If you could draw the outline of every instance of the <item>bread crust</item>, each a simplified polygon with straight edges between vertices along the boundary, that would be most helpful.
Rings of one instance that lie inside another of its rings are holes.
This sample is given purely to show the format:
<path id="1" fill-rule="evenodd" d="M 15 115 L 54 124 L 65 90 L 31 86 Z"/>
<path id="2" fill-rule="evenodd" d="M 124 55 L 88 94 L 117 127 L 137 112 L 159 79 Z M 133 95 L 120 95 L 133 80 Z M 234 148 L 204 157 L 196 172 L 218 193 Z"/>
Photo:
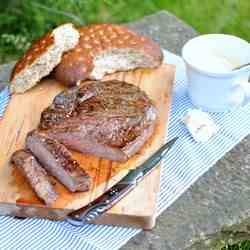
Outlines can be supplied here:
<path id="1" fill-rule="evenodd" d="M 18 74 L 22 71 L 24 70 L 32 64 L 36 59 L 47 51 L 49 47 L 51 47 L 54 43 L 54 37 L 51 31 L 33 43 L 23 56 L 16 64 L 12 72 L 10 80 L 12 81 L 16 76 Z"/>
<path id="2" fill-rule="evenodd" d="M 163 56 L 159 45 L 150 39 L 137 34 L 123 26 L 111 24 L 95 24 L 79 28 L 80 37 L 78 45 L 72 50 L 64 54 L 60 64 L 55 69 L 55 78 L 59 81 L 64 83 L 70 86 L 75 85 L 78 81 L 87 79 L 100 80 L 107 73 L 112 73 L 116 71 L 124 71 L 141 67 L 144 68 L 153 68 L 158 67 L 162 62 Z M 110 62 L 113 66 L 107 69 L 104 65 L 109 65 Z M 129 59 L 128 64 L 124 63 L 124 59 Z M 113 61 L 118 61 L 116 66 Z M 98 61 L 102 60 L 100 64 Z"/>
<path id="3" fill-rule="evenodd" d="M 22 93 L 37 84 L 42 78 L 46 76 L 60 63 L 63 53 L 72 49 L 78 44 L 79 38 L 79 32 L 72 24 L 68 23 L 59 26 L 53 30 L 49 32 L 39 39 L 32 44 L 32 45 L 23 56 L 16 64 L 12 72 L 10 80 L 11 84 L 10 88 L 11 92 Z"/>

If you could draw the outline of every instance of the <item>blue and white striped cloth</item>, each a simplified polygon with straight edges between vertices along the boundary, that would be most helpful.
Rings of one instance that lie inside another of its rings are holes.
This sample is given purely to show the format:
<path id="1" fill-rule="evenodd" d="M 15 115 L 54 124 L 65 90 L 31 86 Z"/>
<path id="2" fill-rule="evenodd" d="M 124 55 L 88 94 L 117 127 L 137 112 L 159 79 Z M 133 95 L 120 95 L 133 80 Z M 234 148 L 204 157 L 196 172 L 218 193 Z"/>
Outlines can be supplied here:
<path id="1" fill-rule="evenodd" d="M 192 139 L 183 125 L 181 124 L 180 119 L 187 110 L 192 107 L 189 99 L 186 94 L 187 84 L 185 76 L 185 68 L 181 58 L 178 57 L 164 50 L 165 62 L 175 64 L 177 68 L 172 109 L 170 118 L 169 131 L 169 139 L 178 136 L 179 138 L 171 151 L 163 162 L 160 191 L 158 199 L 158 215 L 168 207 L 182 194 L 202 175 L 230 150 L 246 136 L 250 133 L 250 105 L 244 107 L 231 112 L 220 114 L 211 114 L 215 121 L 220 127 L 218 134 L 212 138 L 206 143 L 195 143 Z M 18 220 L 13 218 L 1 216 L 0 219 L 0 249 L 30 249 L 34 250 L 39 249 L 63 249 L 113 250 L 118 249 L 130 239 L 141 231 L 140 229 L 126 228 L 113 226 L 99 225 L 88 225 L 81 227 L 74 227 L 65 222 L 54 222 L 42 219 L 30 219 Z M 0 93 L 0 115 L 3 113 L 8 101 L 8 90 L 6 89 Z"/>

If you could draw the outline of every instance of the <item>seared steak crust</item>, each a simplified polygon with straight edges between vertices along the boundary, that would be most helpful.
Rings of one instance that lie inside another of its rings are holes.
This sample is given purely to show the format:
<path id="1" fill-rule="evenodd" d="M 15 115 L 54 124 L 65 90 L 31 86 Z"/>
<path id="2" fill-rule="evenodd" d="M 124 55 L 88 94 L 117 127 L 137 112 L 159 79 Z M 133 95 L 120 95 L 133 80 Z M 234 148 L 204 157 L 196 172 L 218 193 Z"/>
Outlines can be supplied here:
<path id="1" fill-rule="evenodd" d="M 54 125 L 58 124 L 66 118 L 71 116 L 75 109 L 76 104 L 76 100 L 78 88 L 71 88 L 73 89 L 68 89 L 61 93 L 55 97 L 52 105 L 44 110 L 41 115 L 41 119 L 40 128 L 45 129 L 48 127 L 54 126 Z"/>
<path id="2" fill-rule="evenodd" d="M 70 148 L 81 152 L 93 154 L 97 156 L 119 161 L 126 161 L 131 155 L 135 154 L 152 134 L 156 123 L 157 114 L 156 110 L 151 101 L 145 93 L 137 87 L 129 83 L 114 80 L 103 82 L 92 82 L 84 85 L 80 88 L 75 88 L 72 90 L 61 93 L 54 100 L 52 105 L 43 112 L 40 124 L 40 128 L 45 129 L 48 135 Z M 60 107 L 56 104 L 60 98 Z M 69 98 L 72 104 L 68 105 Z M 72 94 L 75 98 L 71 98 Z"/>
<path id="3" fill-rule="evenodd" d="M 76 160 L 74 160 L 71 154 L 64 145 L 61 144 L 56 141 L 37 131 L 33 131 L 28 134 L 26 141 L 26 147 L 36 156 L 39 161 L 48 172 L 56 178 L 63 184 L 72 192 L 79 191 L 85 191 L 89 190 L 90 186 L 90 178 L 86 172 L 81 168 Z"/>

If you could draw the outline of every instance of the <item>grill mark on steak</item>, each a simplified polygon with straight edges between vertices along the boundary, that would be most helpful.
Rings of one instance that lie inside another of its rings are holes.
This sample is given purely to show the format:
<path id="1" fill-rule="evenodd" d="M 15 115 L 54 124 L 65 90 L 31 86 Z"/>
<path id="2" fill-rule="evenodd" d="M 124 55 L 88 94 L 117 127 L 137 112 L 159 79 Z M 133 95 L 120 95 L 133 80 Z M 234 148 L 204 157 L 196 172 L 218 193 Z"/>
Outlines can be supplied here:
<path id="1" fill-rule="evenodd" d="M 125 82 L 114 80 L 103 82 L 92 82 L 84 85 L 80 88 L 74 88 L 69 94 L 67 91 L 59 94 L 60 100 L 60 105 L 58 109 L 55 103 L 58 97 L 55 97 L 53 104 L 43 114 L 41 118 L 40 127 L 46 130 L 47 135 L 57 140 L 69 148 L 78 151 L 117 161 L 125 161 L 139 150 L 152 134 L 156 123 L 157 115 L 156 110 L 151 101 L 146 94 L 136 86 Z M 69 98 L 75 105 L 70 105 L 70 109 L 62 108 L 64 98 L 67 105 Z M 74 98 L 67 97 L 73 95 Z M 50 114 L 45 117 L 45 113 Z M 63 115 L 59 118 L 59 113 Z M 137 142 L 141 139 L 141 143 Z"/>
<path id="2" fill-rule="evenodd" d="M 58 195 L 54 189 L 52 182 L 50 181 L 48 176 L 47 173 L 37 161 L 30 151 L 26 150 L 18 150 L 12 155 L 11 159 L 12 163 L 14 163 L 16 168 L 18 169 L 27 180 L 33 189 L 40 199 L 41 199 L 48 205 L 52 205 L 55 201 L 57 199 Z"/>
<path id="3" fill-rule="evenodd" d="M 41 117 L 40 128 L 45 129 L 57 124 L 59 124 L 66 119 L 72 116 L 76 106 L 76 104 L 78 89 L 76 86 L 75 88 L 69 89 L 62 92 L 55 97 L 51 106 L 47 108 L 42 112 Z"/>
<path id="4" fill-rule="evenodd" d="M 55 140 L 46 136 L 46 135 L 37 131 L 33 131 L 28 134 L 26 141 L 26 147 L 36 156 L 39 161 L 47 171 L 61 182 L 66 187 L 72 192 L 79 191 L 88 191 L 91 184 L 89 175 L 80 167 L 77 161 L 73 159 L 72 154 L 68 151 L 66 147 Z"/>

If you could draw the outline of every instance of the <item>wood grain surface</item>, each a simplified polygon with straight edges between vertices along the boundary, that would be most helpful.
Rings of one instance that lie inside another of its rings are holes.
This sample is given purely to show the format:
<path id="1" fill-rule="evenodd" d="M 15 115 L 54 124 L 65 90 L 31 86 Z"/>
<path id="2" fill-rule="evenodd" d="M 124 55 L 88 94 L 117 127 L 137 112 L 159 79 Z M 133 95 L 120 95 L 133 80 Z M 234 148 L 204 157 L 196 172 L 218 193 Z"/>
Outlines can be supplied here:
<path id="1" fill-rule="evenodd" d="M 123 177 L 127 174 L 130 169 L 134 168 L 143 162 L 163 144 L 166 133 L 166 128 L 171 100 L 171 94 L 174 76 L 174 66 L 168 65 L 164 65 L 154 70 L 141 69 L 133 71 L 113 74 L 105 78 L 122 80 L 135 84 L 144 90 L 154 102 L 158 110 L 159 116 L 159 120 L 154 134 L 144 146 L 141 151 L 131 158 L 125 163 L 118 163 L 88 155 L 72 152 L 81 165 L 90 175 L 93 181 L 90 192 L 85 192 L 71 193 L 61 184 L 51 177 L 55 183 L 55 189 L 59 193 L 59 197 L 55 203 L 51 208 L 46 207 L 37 197 L 21 174 L 15 169 L 11 165 L 9 161 L 12 153 L 18 149 L 23 148 L 26 135 L 29 131 L 37 127 L 40 117 L 41 111 L 49 105 L 50 105 L 55 95 L 62 91 L 64 87 L 55 81 L 48 79 L 43 80 L 38 86 L 21 95 L 13 95 L 3 118 L 0 123 L 0 214 L 5 214 L 28 217 L 38 216 L 53 219 L 62 219 L 71 211 L 77 209 L 86 205 L 115 184 Z M 99 218 L 96 223 L 128 225 L 132 225 L 150 229 L 155 224 L 155 216 L 157 193 L 159 189 L 160 171 L 159 167 L 139 184 L 137 188 L 121 201 L 105 215 Z"/>

